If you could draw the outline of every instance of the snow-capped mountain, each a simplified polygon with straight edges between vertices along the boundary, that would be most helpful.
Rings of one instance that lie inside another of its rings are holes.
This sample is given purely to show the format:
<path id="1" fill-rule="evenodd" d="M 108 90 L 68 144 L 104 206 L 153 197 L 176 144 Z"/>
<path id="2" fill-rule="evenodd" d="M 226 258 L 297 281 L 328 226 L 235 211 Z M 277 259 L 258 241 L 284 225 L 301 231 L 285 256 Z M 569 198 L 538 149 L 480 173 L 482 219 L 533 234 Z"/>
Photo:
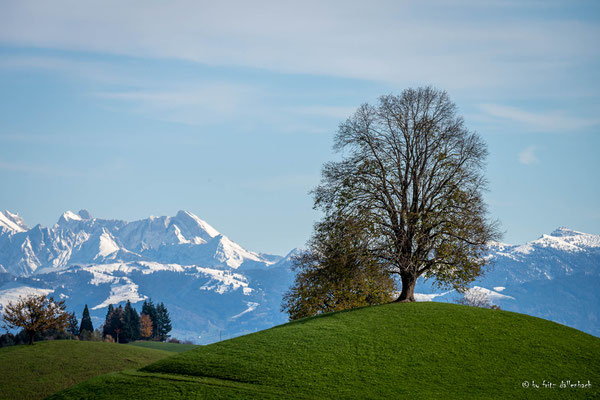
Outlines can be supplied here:
<path id="1" fill-rule="evenodd" d="M 207 266 L 237 268 L 247 264 L 255 268 L 259 266 L 265 267 L 274 263 L 273 259 L 263 257 L 256 253 L 245 250 L 192 213 L 180 210 L 175 217 L 154 217 L 132 222 L 92 218 L 88 211 L 82 210 L 76 214 L 70 211 L 65 212 L 52 228 L 43 228 L 39 225 L 29 230 L 21 218 L 8 212 L 0 213 L 0 221 L 3 230 L 0 239 L 0 263 L 6 272 L 19 276 L 53 272 L 75 265 L 90 265 L 114 261 L 157 261 L 169 263 L 189 264 Z"/>
<path id="2" fill-rule="evenodd" d="M 289 269 L 289 258 L 273 255 L 256 253 L 245 249 L 190 212 L 180 211 L 173 217 L 154 217 L 132 222 L 94 218 L 85 209 L 75 213 L 67 210 L 52 228 L 45 228 L 38 225 L 30 230 L 18 215 L 8 212 L 0 213 L 0 267 L 0 305 L 20 294 L 30 293 L 49 293 L 58 298 L 66 299 L 69 308 L 80 312 L 87 303 L 98 326 L 101 322 L 107 306 L 130 300 L 134 305 L 148 298 L 165 303 L 173 315 L 174 335 L 202 342 L 215 341 L 215 330 L 229 336 L 268 327 L 285 321 L 285 317 L 279 310 L 281 294 L 291 283 L 292 275 Z"/>
<path id="3" fill-rule="evenodd" d="M 13 214 L 8 211 L 0 212 L 0 233 L 6 233 L 23 232 L 29 229 L 22 218 L 17 215 L 19 214 Z"/>
<path id="4" fill-rule="evenodd" d="M 498 305 L 503 309 L 532 315 L 551 320 L 600 336 L 600 235 L 588 234 L 561 227 L 549 234 L 544 234 L 538 239 L 522 245 L 512 245 L 501 243 L 490 243 L 488 257 L 491 264 L 487 272 L 472 285 L 471 293 L 482 293 L 494 304 Z M 420 294 L 416 296 L 417 300 L 428 301 L 454 301 L 458 295 L 453 291 L 446 292 L 435 289 L 430 282 L 420 282 L 416 289 Z"/>
<path id="5" fill-rule="evenodd" d="M 245 249 L 193 214 L 182 210 L 173 217 L 154 217 L 132 222 L 94 218 L 83 209 L 77 213 L 65 212 L 51 229 L 38 225 L 30 229 L 16 213 L 0 212 L 0 305 L 29 293 L 44 293 L 66 301 L 67 307 L 80 315 L 85 304 L 89 306 L 95 327 L 102 323 L 109 304 L 122 304 L 129 299 L 139 310 L 140 302 L 148 298 L 165 303 L 172 316 L 174 337 L 207 343 L 269 327 L 286 321 L 288 317 L 280 311 L 282 296 L 292 283 L 294 275 L 290 268 L 295 249 L 284 257 L 253 252 Z M 493 303 L 504 309 L 546 318 L 600 336 L 600 236 L 560 228 L 550 234 L 522 245 L 491 243 L 488 257 L 491 265 L 486 274 L 473 284 L 471 292 L 483 294 Z M 418 301 L 453 301 L 459 296 L 453 291 L 441 291 L 426 281 L 420 281 L 415 296 Z"/>

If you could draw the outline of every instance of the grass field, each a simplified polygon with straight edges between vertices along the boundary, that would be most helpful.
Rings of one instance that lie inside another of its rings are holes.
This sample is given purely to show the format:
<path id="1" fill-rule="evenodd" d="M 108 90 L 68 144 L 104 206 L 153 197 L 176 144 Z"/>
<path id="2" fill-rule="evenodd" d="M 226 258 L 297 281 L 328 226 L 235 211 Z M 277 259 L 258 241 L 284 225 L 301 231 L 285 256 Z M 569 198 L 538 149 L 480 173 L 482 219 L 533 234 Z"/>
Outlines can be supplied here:
<path id="1" fill-rule="evenodd" d="M 137 342 L 128 343 L 128 345 L 136 346 L 146 348 L 161 350 L 178 353 L 186 351 L 191 350 L 198 347 L 197 345 L 189 344 L 169 343 L 150 341 L 135 341 Z"/>
<path id="2" fill-rule="evenodd" d="M 109 343 L 62 340 L 38 342 L 32 346 L 26 345 L 13 346 L 0 349 L 0 399 L 42 399 L 54 393 L 93 377 L 113 371 L 138 368 L 173 354 L 172 352 Z"/>
<path id="3" fill-rule="evenodd" d="M 544 320 L 515 313 L 440 303 L 411 303 L 379 306 L 332 314 L 301 320 L 257 333 L 194 349 L 156 362 L 139 370 L 111 374 L 95 378 L 55 395 L 53 399 L 96 398 L 103 399 L 144 398 L 241 398 L 319 398 L 372 399 L 523 398 L 592 398 L 600 396 L 600 339 L 570 328 Z M 559 388 L 560 382 L 591 381 L 592 388 Z M 544 381 L 556 384 L 555 388 L 542 387 Z"/>

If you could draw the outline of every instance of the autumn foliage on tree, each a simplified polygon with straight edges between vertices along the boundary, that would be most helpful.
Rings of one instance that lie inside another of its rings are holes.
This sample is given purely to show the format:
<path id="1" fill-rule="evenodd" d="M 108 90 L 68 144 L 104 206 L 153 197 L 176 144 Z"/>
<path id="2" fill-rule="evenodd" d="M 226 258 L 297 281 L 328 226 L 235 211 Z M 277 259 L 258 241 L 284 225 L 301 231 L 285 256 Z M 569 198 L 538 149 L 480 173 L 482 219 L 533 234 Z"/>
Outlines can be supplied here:
<path id="1" fill-rule="evenodd" d="M 169 313 L 163 302 L 155 306 L 151 299 L 149 299 L 143 303 L 141 313 L 148 316 L 152 324 L 152 333 L 150 337 L 152 340 L 166 341 L 170 335 L 168 334 L 172 329 Z"/>
<path id="2" fill-rule="evenodd" d="M 116 343 L 126 343 L 141 339 L 147 339 L 165 341 L 169 336 L 168 334 L 172 328 L 169 314 L 165 305 L 161 303 L 155 306 L 150 299 L 143 303 L 141 315 L 140 316 L 128 300 L 125 307 L 109 305 L 103 329 L 103 335 L 106 340 L 110 336 Z"/>
<path id="3" fill-rule="evenodd" d="M 347 218 L 341 215 L 332 215 L 315 225 L 315 232 L 308 244 L 309 248 L 293 258 L 293 267 L 297 272 L 294 284 L 283 298 L 282 311 L 287 312 L 291 320 L 328 312 L 338 311 L 358 307 L 392 302 L 395 289 L 395 283 L 378 260 L 369 253 L 369 243 L 372 237 L 366 224 L 358 218 Z"/>
<path id="4" fill-rule="evenodd" d="M 51 297 L 44 295 L 34 296 L 24 298 L 20 298 L 16 303 L 9 302 L 5 307 L 2 315 L 7 329 L 18 328 L 22 328 L 27 334 L 29 338 L 29 345 L 33 344 L 35 334 L 39 332 L 43 332 L 50 329 L 55 329 L 63 332 L 68 328 L 70 314 L 65 311 L 64 301 L 57 302 Z"/>
<path id="5" fill-rule="evenodd" d="M 145 314 L 141 314 L 140 319 L 140 333 L 142 338 L 146 339 L 150 339 L 152 335 L 152 321 L 149 315 Z"/>

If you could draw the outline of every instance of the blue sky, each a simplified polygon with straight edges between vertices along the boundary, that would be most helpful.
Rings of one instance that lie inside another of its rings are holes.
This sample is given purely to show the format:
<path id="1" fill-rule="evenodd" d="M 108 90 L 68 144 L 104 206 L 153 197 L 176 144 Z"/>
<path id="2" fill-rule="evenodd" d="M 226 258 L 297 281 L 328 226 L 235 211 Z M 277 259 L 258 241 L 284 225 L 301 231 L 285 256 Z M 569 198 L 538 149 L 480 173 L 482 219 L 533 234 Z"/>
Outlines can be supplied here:
<path id="1" fill-rule="evenodd" d="M 593 1 L 386 1 L 218 2 L 184 1 L 21 1 L 0 3 L 0 207 L 23 215 L 28 224 L 52 225 L 65 210 L 86 208 L 96 217 L 132 220 L 154 215 L 173 215 L 180 209 L 190 210 L 248 249 L 281 254 L 305 243 L 318 216 L 307 192 L 319 182 L 321 164 L 337 157 L 330 148 L 337 126 L 361 104 L 408 87 L 431 85 L 447 90 L 470 129 L 479 132 L 490 147 L 487 172 L 491 190 L 486 196 L 492 215 L 501 221 L 505 242 L 516 243 L 532 240 L 562 225 L 590 233 L 600 233 L 600 45 L 600 3 Z"/>

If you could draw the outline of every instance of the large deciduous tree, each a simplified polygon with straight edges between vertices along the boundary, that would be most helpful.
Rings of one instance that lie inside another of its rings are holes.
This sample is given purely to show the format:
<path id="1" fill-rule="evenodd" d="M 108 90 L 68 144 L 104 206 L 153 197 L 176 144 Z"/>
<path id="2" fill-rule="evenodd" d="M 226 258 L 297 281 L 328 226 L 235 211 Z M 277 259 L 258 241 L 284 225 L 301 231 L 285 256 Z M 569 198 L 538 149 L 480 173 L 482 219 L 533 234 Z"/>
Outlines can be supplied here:
<path id="1" fill-rule="evenodd" d="M 327 163 L 323 168 L 321 184 L 314 190 L 315 206 L 325 211 L 326 215 L 339 214 L 358 217 L 370 221 L 374 237 L 370 244 L 370 251 L 390 273 L 399 275 L 403 290 L 396 301 L 414 301 L 414 287 L 419 277 L 434 278 L 439 286 L 450 287 L 461 291 L 481 273 L 486 261 L 483 257 L 488 242 L 499 238 L 497 224 L 489 219 L 482 193 L 486 190 L 486 182 L 483 172 L 488 149 L 479 135 L 468 130 L 446 92 L 429 87 L 404 90 L 399 96 L 389 95 L 380 97 L 376 106 L 364 104 L 347 120 L 341 124 L 335 139 L 334 149 L 342 153 L 341 161 Z"/>
<path id="2" fill-rule="evenodd" d="M 29 345 L 33 344 L 35 334 L 43 332 L 50 329 L 54 329 L 63 332 L 68 328 L 70 314 L 65 311 L 65 306 L 64 301 L 57 302 L 51 297 L 44 295 L 35 295 L 20 299 L 14 303 L 10 301 L 5 307 L 3 313 L 6 328 L 23 328 L 29 337 Z"/>

